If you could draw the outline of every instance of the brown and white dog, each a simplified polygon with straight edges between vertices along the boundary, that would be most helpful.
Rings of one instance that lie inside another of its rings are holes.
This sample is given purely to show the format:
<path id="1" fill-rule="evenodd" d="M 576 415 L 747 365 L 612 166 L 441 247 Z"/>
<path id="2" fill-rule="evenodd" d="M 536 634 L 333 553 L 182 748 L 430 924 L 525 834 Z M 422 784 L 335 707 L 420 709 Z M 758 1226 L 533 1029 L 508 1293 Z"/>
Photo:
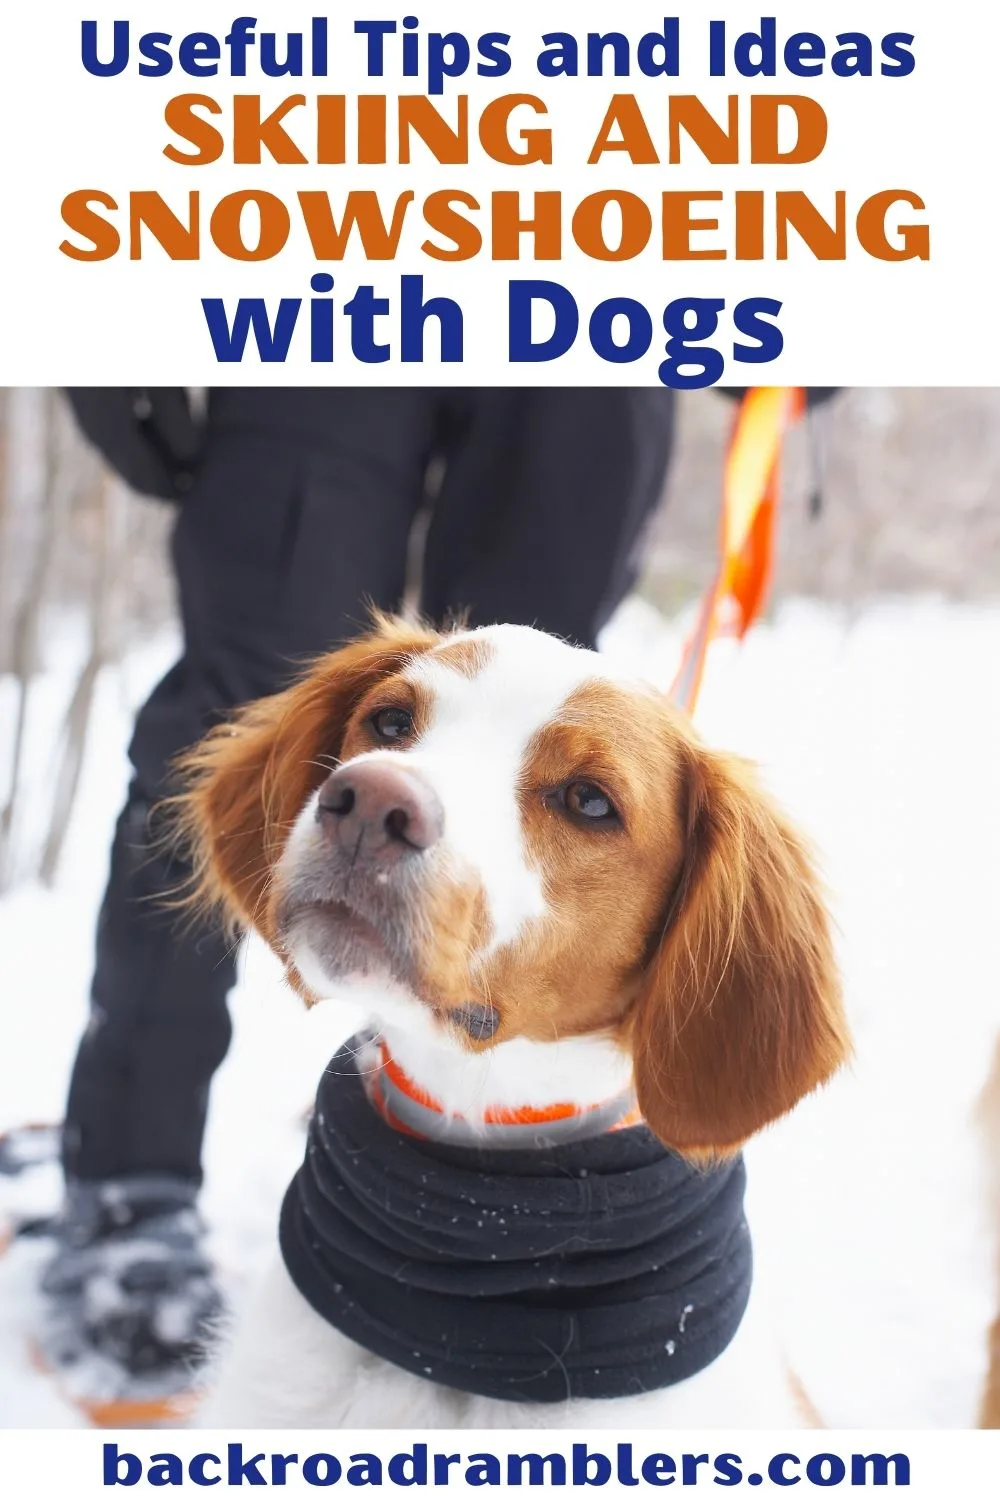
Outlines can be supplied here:
<path id="1" fill-rule="evenodd" d="M 245 708 L 187 757 L 181 815 L 195 854 L 198 892 L 271 944 L 306 1003 L 359 989 L 401 1073 L 463 1129 L 488 1133 L 488 1120 L 570 1104 L 583 1111 L 631 1087 L 650 1130 L 675 1151 L 698 1162 L 726 1156 L 832 1075 L 849 1047 L 826 913 L 804 844 L 740 759 L 710 751 L 662 693 L 611 669 L 603 658 L 525 627 L 503 626 L 444 634 L 383 617 L 367 637 L 319 660 L 288 691 Z M 277 1265 L 222 1364 L 206 1421 L 266 1426 L 779 1425 L 801 1420 L 781 1363 L 752 1309 L 724 1356 L 690 1381 L 633 1397 L 541 1408 L 448 1390 L 360 1349 L 313 1312 Z"/>

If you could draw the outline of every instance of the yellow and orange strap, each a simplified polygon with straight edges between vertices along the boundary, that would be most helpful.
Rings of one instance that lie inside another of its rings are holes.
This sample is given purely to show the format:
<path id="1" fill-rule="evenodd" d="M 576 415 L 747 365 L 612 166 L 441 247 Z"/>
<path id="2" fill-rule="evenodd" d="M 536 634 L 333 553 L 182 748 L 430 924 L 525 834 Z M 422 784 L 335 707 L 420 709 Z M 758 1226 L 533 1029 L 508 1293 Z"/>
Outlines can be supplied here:
<path id="1" fill-rule="evenodd" d="M 765 387 L 748 390 L 736 411 L 724 472 L 718 567 L 700 602 L 693 629 L 686 642 L 670 696 L 689 713 L 694 713 L 702 681 L 708 647 L 718 635 L 742 637 L 765 608 L 773 571 L 780 490 L 781 453 L 784 436 L 805 409 L 805 392 L 800 388 Z"/>

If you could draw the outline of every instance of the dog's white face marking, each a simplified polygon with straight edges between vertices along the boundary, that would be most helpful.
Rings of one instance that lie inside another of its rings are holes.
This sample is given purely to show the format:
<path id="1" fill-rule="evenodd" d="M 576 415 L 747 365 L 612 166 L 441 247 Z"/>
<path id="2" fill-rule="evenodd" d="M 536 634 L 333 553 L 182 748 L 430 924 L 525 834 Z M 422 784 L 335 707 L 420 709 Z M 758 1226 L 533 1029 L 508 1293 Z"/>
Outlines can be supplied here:
<path id="1" fill-rule="evenodd" d="M 493 649 L 492 654 L 475 676 L 467 676 L 429 654 L 415 661 L 405 674 L 432 694 L 431 721 L 416 747 L 400 753 L 426 776 L 440 799 L 445 812 L 445 844 L 458 866 L 476 874 L 485 894 L 493 933 L 488 952 L 516 940 L 528 923 L 545 915 L 541 873 L 528 864 L 517 797 L 526 751 L 534 735 L 553 718 L 574 689 L 601 673 L 598 656 L 523 627 L 499 626 L 476 632 L 476 640 Z"/>

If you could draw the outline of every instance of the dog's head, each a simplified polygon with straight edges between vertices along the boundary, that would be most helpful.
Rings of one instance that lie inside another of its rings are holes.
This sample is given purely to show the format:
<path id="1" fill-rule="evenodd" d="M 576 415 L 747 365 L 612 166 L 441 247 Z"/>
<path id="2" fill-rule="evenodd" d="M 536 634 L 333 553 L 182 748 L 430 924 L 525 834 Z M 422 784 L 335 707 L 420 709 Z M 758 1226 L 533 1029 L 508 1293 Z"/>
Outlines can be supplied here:
<path id="1" fill-rule="evenodd" d="M 383 618 L 370 635 L 320 660 L 287 692 L 248 706 L 186 758 L 182 819 L 194 849 L 199 889 L 241 925 L 256 928 L 284 960 L 291 981 L 310 1001 L 354 976 L 376 976 L 410 1013 L 477 1051 L 518 1036 L 544 1042 L 572 1036 L 607 1036 L 632 1053 L 639 1104 L 651 1128 L 673 1148 L 695 1155 L 730 1151 L 831 1075 L 848 1045 L 827 919 L 807 851 L 744 762 L 709 751 L 663 694 L 611 674 L 601 658 L 524 627 L 503 626 L 445 635 Z"/>

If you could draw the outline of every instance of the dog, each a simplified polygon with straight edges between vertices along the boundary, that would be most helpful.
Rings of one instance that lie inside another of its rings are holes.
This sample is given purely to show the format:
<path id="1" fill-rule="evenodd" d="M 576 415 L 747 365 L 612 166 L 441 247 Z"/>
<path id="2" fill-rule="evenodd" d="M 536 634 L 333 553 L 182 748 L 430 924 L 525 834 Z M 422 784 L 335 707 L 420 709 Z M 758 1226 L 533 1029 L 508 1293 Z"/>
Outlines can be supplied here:
<path id="1" fill-rule="evenodd" d="M 850 1050 L 828 920 L 809 850 L 743 760 L 708 749 L 665 695 L 611 667 L 603 657 L 523 626 L 444 631 L 378 616 L 369 634 L 318 660 L 284 693 L 246 706 L 184 758 L 178 812 L 194 867 L 194 896 L 266 939 L 306 1004 L 343 994 L 362 998 L 372 1022 L 323 1080 L 302 1180 L 282 1210 L 282 1254 L 216 1365 L 201 1420 L 223 1427 L 769 1426 L 809 1424 L 755 1297 L 743 1313 L 750 1266 L 740 1211 L 740 1146 L 832 1076 Z M 641 1233 L 628 1227 L 643 1210 L 638 1161 L 650 1180 L 692 1195 L 688 1245 L 665 1286 L 660 1256 L 671 1257 L 672 1188 Z M 473 1166 L 493 1205 L 456 1189 L 464 1238 L 457 1250 L 427 1182 L 468 1184 Z M 699 1294 L 685 1292 L 704 1212 L 721 1248 L 699 1260 Z M 508 1253 L 522 1184 L 537 1225 Z M 545 1241 L 546 1215 L 566 1211 L 566 1242 Z M 445 1329 L 434 1322 L 466 1283 L 473 1288 Z M 598 1179 L 590 1160 L 626 1162 L 625 1175 Z M 426 1242 L 421 1237 L 420 1214 L 439 1217 Z M 608 1264 L 628 1267 L 608 1291 Z M 368 1172 L 365 1201 L 353 1176 Z"/>
<path id="2" fill-rule="evenodd" d="M 990 1071 L 978 1102 L 977 1123 L 985 1167 L 988 1205 L 992 1224 L 1000 1224 L 1000 1040 L 995 1046 Z M 977 1423 L 979 1427 L 993 1430 L 1000 1429 L 1000 1256 L 998 1256 L 997 1295 L 998 1311 L 988 1331 L 986 1342 L 987 1363 L 986 1376 L 981 1395 Z M 1000 1235 L 996 1240 L 1000 1247 Z"/>

